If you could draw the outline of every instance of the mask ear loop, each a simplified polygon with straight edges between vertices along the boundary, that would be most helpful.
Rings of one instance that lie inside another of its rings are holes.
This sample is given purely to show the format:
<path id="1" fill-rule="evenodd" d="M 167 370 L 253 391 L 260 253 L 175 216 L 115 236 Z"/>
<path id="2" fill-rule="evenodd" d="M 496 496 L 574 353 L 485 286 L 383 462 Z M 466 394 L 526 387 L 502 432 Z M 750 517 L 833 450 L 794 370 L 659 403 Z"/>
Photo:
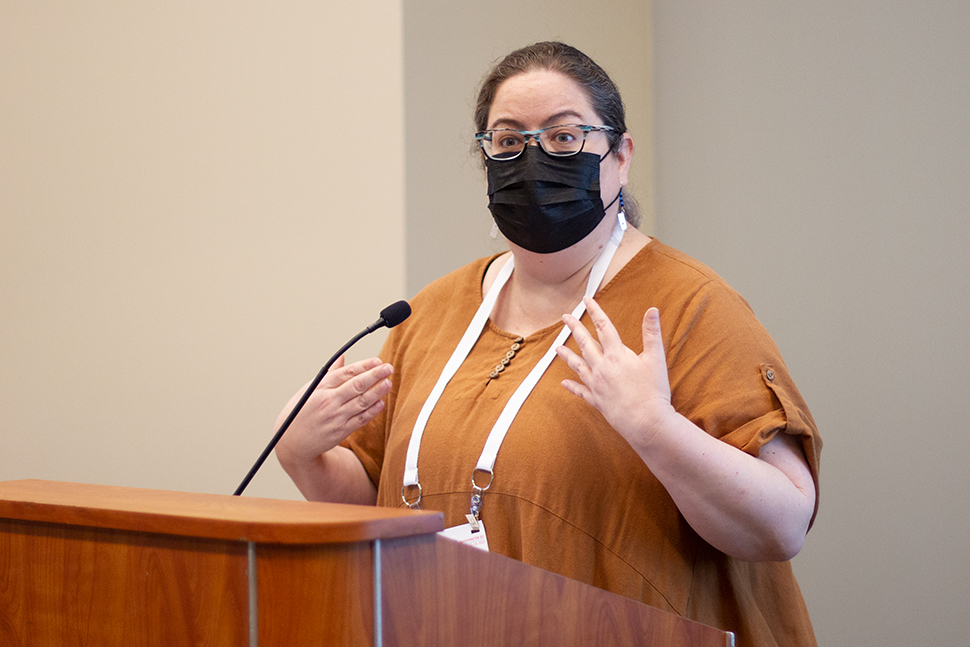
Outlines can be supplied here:
<path id="1" fill-rule="evenodd" d="M 617 215 L 617 223 L 620 229 L 621 235 L 627 229 L 628 223 L 625 217 L 625 212 L 622 192 L 623 188 L 621 185 L 618 195 L 606 208 L 607 209 L 615 202 L 618 200 L 619 204 Z M 611 146 L 611 150 L 600 158 L 600 163 L 614 151 Z"/>

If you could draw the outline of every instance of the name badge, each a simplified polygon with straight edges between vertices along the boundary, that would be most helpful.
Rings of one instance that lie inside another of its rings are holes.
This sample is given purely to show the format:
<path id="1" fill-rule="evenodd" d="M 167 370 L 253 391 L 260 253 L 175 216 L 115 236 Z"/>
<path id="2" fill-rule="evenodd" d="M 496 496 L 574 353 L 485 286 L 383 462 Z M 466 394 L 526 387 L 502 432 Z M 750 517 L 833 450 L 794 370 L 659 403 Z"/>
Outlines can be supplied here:
<path id="1" fill-rule="evenodd" d="M 480 549 L 488 552 L 488 547 L 486 533 L 483 522 L 475 519 L 474 524 L 468 523 L 452 527 L 439 532 L 438 534 L 444 537 L 460 543 Z"/>

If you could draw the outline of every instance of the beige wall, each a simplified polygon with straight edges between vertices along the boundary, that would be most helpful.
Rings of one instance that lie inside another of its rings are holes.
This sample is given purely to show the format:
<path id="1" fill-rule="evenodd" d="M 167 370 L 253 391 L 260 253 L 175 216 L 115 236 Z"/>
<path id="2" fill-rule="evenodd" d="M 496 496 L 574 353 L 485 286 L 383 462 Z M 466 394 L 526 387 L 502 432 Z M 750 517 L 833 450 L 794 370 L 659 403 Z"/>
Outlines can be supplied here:
<path id="1" fill-rule="evenodd" d="M 262 5 L 219 2 L 113 3 L 0 3 L 0 452 L 0 479 L 40 478 L 210 492 L 231 493 L 269 439 L 278 411 L 342 343 L 375 319 L 382 306 L 404 296 L 403 119 L 401 4 L 390 0 L 347 3 L 278 2 Z M 247 491 L 254 495 L 295 497 L 299 495 L 272 458 Z M 377 351 L 379 338 L 352 356 Z"/>

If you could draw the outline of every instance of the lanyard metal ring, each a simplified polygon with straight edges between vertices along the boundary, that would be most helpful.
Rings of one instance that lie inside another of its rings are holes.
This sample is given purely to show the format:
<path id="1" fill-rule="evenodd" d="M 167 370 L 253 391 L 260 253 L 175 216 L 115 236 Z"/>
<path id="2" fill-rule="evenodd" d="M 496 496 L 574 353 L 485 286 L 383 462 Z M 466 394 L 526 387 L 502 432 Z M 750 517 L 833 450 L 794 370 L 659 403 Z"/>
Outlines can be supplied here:
<path id="1" fill-rule="evenodd" d="M 416 483 L 412 485 L 405 485 L 402 487 L 401 496 L 403 501 L 408 508 L 412 509 L 420 509 L 420 503 L 422 496 L 422 489 L 420 483 Z M 411 488 L 417 488 L 417 496 L 416 500 L 412 502 L 408 500 L 408 490 Z"/>

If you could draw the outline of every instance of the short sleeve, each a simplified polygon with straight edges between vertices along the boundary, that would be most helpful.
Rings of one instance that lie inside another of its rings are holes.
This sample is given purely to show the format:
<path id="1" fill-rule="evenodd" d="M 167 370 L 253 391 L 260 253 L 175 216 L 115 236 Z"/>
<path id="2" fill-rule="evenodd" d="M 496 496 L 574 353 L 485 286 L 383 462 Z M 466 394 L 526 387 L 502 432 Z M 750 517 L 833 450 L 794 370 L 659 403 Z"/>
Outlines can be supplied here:
<path id="1" fill-rule="evenodd" d="M 383 411 L 382 414 L 363 427 L 359 429 L 346 438 L 340 445 L 349 449 L 357 456 L 375 487 L 379 485 L 384 453 L 384 435 L 381 431 L 384 425 L 379 423 L 378 418 L 383 419 Z"/>
<path id="2" fill-rule="evenodd" d="M 709 281 L 697 290 L 676 321 L 667 345 L 673 404 L 676 410 L 715 437 L 754 456 L 779 432 L 799 436 L 816 488 L 815 511 L 818 507 L 820 439 L 816 425 L 775 344 L 744 299 L 718 278 Z"/>

